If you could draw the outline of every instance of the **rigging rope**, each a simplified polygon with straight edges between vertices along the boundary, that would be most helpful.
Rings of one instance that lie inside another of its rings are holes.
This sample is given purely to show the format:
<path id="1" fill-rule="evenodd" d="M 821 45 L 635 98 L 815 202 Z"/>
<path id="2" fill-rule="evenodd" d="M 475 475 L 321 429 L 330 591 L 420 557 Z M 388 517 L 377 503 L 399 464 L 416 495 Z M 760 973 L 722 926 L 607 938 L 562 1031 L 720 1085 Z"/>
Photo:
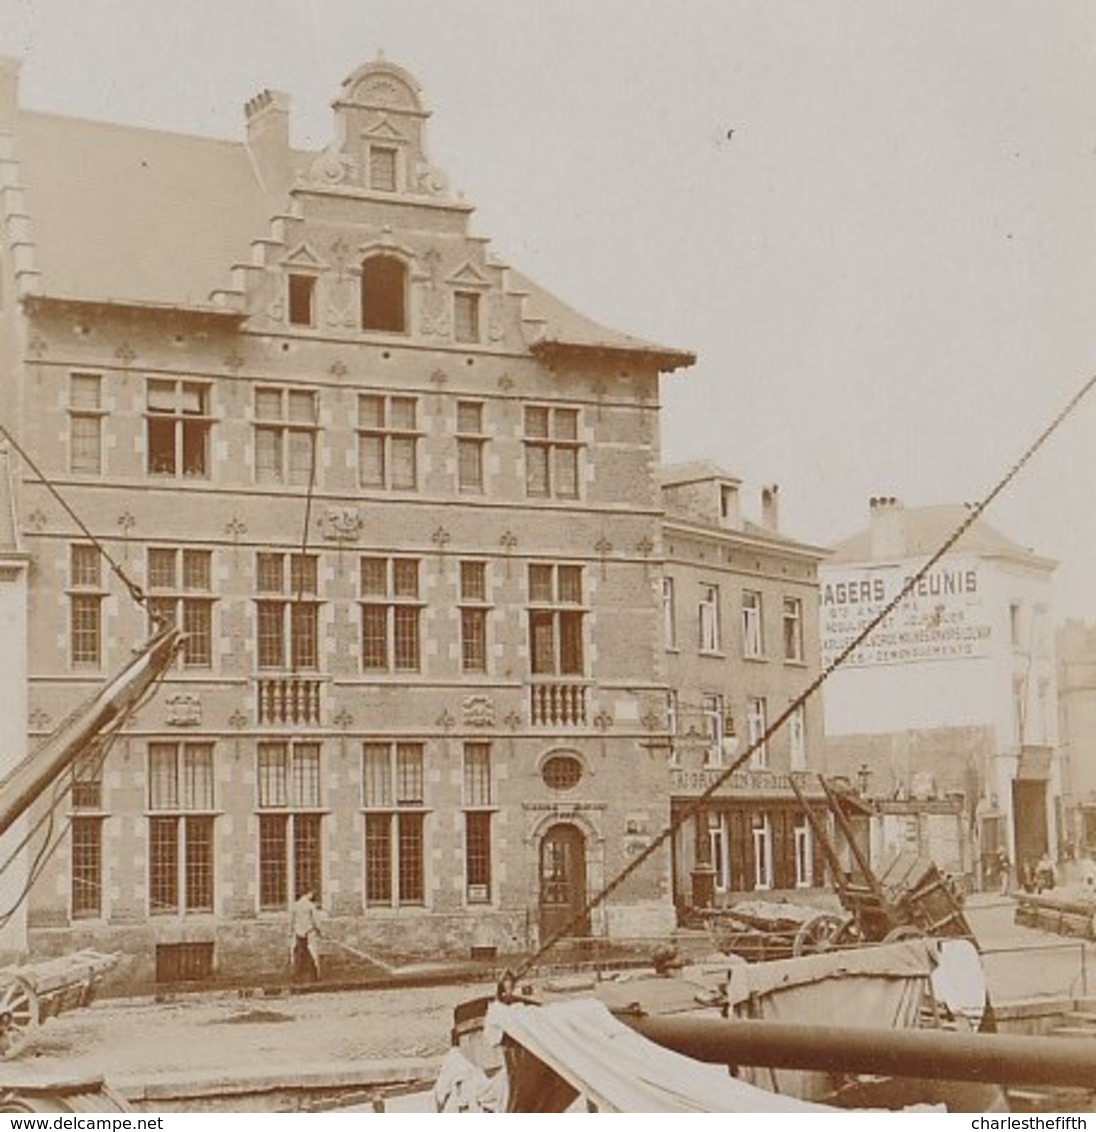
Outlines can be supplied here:
<path id="1" fill-rule="evenodd" d="M 659 834 L 598 892 L 588 899 L 580 911 L 550 936 L 512 972 L 507 972 L 500 984 L 500 993 L 507 996 L 519 979 L 529 972 L 540 958 L 575 931 L 588 915 L 611 895 L 689 821 L 702 812 L 706 804 L 716 793 L 847 660 L 900 604 L 978 519 L 986 509 L 1003 491 L 1088 394 L 1096 383 L 1095 373 L 1081 387 L 1007 471 L 982 501 L 971 506 L 967 517 L 921 567 L 907 579 L 897 593 L 842 650 L 760 736 L 756 739 L 694 799 Z"/>
<path id="2" fill-rule="evenodd" d="M 75 523 L 82 533 L 93 545 L 125 587 L 136 604 L 143 606 L 146 601 L 146 596 L 140 586 L 131 579 L 111 555 L 101 540 L 92 533 L 46 475 L 39 468 L 31 457 L 4 425 L 0 423 L 0 433 L 8 441 L 37 478 L 56 500 L 65 512 Z"/>

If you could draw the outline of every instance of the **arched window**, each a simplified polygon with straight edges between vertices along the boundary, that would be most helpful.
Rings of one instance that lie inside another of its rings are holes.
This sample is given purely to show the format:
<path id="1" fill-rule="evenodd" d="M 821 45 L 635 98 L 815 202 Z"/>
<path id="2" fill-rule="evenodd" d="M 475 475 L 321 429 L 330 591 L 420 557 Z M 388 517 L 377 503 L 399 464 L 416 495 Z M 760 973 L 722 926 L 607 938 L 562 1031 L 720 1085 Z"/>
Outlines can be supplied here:
<path id="1" fill-rule="evenodd" d="M 389 332 L 404 332 L 406 328 L 406 316 L 405 303 L 407 270 L 403 262 L 395 257 L 381 254 L 368 258 L 363 262 L 361 286 L 362 329 Z"/>

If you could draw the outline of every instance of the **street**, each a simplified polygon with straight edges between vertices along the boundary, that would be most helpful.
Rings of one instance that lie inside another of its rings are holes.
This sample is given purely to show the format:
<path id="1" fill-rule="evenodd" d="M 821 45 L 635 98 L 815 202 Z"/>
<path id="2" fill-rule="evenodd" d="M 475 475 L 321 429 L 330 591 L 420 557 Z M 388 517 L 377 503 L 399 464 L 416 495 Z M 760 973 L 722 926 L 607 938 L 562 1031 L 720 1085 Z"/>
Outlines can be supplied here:
<path id="1" fill-rule="evenodd" d="M 440 1059 L 448 1047 L 454 1005 L 493 990 L 491 982 L 458 985 L 247 996 L 229 992 L 187 994 L 159 1004 L 151 999 L 105 999 L 48 1021 L 14 1065 L 45 1073 L 101 1075 L 110 1083 L 136 1083 L 164 1077 L 245 1076 L 259 1071 L 272 1075 L 284 1069 L 287 1080 L 307 1070 L 353 1062 Z M 1096 970 L 1094 946 L 1013 925 L 1013 901 L 982 895 L 971 899 L 966 913 L 986 953 L 987 977 L 995 1004 L 1037 997 L 1083 996 L 1085 976 L 1091 983 Z"/>

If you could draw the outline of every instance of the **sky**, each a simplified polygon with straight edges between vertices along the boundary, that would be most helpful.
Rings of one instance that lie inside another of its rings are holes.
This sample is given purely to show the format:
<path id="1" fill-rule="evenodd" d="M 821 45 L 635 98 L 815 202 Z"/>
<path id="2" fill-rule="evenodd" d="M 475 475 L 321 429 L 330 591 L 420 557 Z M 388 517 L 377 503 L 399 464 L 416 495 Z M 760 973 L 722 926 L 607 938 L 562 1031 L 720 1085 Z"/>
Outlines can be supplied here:
<path id="1" fill-rule="evenodd" d="M 662 344 L 696 351 L 697 366 L 664 379 L 662 444 L 666 461 L 710 459 L 742 479 L 748 513 L 763 483 L 779 483 L 783 530 L 807 542 L 829 546 L 865 526 L 870 496 L 894 496 L 911 506 L 982 499 L 1096 368 L 1096 7 L 1088 0 L 598 0 L 201 0 L 170 4 L 136 0 L 0 0 L 0 53 L 23 57 L 22 102 L 33 109 L 243 140 L 243 103 L 266 86 L 291 93 L 293 143 L 318 150 L 330 140 L 331 102 L 344 78 L 379 51 L 417 76 L 430 109 L 428 151 L 476 210 L 472 230 L 491 239 L 493 252 L 596 320 Z M 986 520 L 1025 546 L 1057 560 L 1056 614 L 1096 621 L 1096 395 L 1093 391 L 988 511 Z"/>

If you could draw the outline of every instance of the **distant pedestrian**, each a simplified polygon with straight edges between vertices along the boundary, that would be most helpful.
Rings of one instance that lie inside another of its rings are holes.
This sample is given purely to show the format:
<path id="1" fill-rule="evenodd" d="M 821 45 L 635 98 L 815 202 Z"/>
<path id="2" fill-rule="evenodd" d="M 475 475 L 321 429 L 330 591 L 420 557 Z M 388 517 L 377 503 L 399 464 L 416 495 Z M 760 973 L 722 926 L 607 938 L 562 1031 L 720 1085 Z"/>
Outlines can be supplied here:
<path id="1" fill-rule="evenodd" d="M 318 919 L 318 909 L 313 897 L 313 892 L 309 890 L 301 894 L 294 904 L 291 913 L 291 955 L 294 975 L 298 980 L 313 982 L 319 980 L 319 945 L 320 933 Z"/>
<path id="2" fill-rule="evenodd" d="M 1045 890 L 1052 890 L 1056 885 L 1055 867 L 1048 852 L 1044 852 L 1038 862 L 1035 869 L 1035 882 L 1036 892 L 1040 893 Z"/>
<path id="3" fill-rule="evenodd" d="M 999 891 L 1001 895 L 1007 895 L 1009 890 L 1011 869 L 1011 863 L 1008 854 L 1004 848 L 1000 848 L 997 853 L 996 863 L 997 867 L 999 886 Z"/>

